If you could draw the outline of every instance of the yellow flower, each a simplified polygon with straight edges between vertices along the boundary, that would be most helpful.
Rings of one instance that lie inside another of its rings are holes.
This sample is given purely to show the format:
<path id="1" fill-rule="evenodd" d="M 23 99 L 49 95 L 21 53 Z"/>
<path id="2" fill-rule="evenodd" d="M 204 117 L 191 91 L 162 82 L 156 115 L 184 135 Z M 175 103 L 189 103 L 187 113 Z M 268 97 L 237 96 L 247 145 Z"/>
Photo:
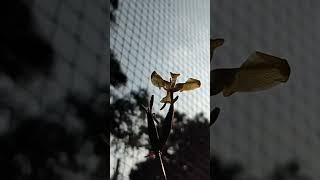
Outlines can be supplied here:
<path id="1" fill-rule="evenodd" d="M 159 88 L 159 89 L 163 88 L 167 93 L 165 97 L 160 101 L 163 103 L 171 103 L 171 98 L 170 93 L 173 93 L 178 91 L 182 92 L 183 91 L 187 91 L 195 89 L 200 87 L 201 86 L 201 82 L 198 80 L 193 78 L 189 78 L 186 82 L 182 83 L 176 83 L 177 77 L 181 75 L 178 73 L 174 73 L 170 72 L 171 77 L 169 81 L 164 80 L 156 71 L 152 71 L 154 72 L 151 75 L 151 80 L 152 84 Z"/>

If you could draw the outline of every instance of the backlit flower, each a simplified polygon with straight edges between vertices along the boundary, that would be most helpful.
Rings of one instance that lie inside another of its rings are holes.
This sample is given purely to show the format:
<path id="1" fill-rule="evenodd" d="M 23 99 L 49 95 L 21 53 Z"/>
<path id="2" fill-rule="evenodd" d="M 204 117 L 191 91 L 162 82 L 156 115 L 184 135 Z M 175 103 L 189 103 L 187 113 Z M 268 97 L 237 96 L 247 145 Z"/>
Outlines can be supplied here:
<path id="1" fill-rule="evenodd" d="M 182 83 L 176 83 L 176 81 L 180 74 L 178 73 L 174 73 L 170 72 L 171 77 L 169 81 L 165 80 L 155 71 L 153 71 L 153 72 L 151 75 L 151 80 L 152 84 L 159 88 L 159 89 L 163 88 L 167 93 L 165 97 L 160 101 L 163 103 L 171 103 L 170 93 L 173 93 L 178 91 L 182 92 L 183 91 L 187 91 L 195 89 L 200 87 L 201 86 L 201 82 L 198 80 L 193 78 L 189 78 L 186 82 Z"/>

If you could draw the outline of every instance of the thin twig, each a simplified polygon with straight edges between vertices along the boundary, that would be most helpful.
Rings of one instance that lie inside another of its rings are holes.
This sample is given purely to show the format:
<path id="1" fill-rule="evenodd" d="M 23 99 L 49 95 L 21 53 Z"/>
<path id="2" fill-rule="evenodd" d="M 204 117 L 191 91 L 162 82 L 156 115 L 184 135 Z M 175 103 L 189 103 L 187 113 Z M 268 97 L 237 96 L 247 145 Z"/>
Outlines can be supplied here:
<path id="1" fill-rule="evenodd" d="M 163 175 L 165 180 L 167 180 L 166 172 L 164 166 L 162 159 L 162 154 L 160 150 L 159 149 L 158 154 L 159 158 L 162 170 Z M 157 135 L 158 135 L 158 132 L 157 127 L 155 130 Z M 158 137 L 159 139 L 159 136 Z"/>
<path id="2" fill-rule="evenodd" d="M 158 154 L 159 158 L 162 170 L 163 175 L 165 180 L 167 180 L 166 172 L 164 166 L 162 159 L 162 154 L 160 150 L 159 149 Z M 158 136 L 158 132 L 157 127 L 155 130 Z"/>
<path id="3" fill-rule="evenodd" d="M 163 175 L 165 180 L 167 180 L 167 178 L 164 166 L 162 159 L 161 153 L 159 150 L 158 154 L 160 162 L 162 169 Z"/>

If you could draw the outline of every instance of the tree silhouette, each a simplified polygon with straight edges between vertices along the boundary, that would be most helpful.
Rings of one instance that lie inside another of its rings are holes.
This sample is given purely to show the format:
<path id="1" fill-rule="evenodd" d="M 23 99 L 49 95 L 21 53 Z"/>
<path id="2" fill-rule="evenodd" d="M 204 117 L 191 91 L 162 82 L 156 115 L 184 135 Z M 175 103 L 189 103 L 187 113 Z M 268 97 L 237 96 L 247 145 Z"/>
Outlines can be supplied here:
<path id="1" fill-rule="evenodd" d="M 45 75 L 49 75 L 53 62 L 52 55 L 53 57 L 53 50 L 51 46 L 37 31 L 29 7 L 21 0 L 13 1 L 5 0 L 1 2 L 0 13 L 0 19 L 2 23 L 2 27 L 0 31 L 1 42 L 0 45 L 0 71 L 9 76 L 15 80 L 28 80 L 38 74 Z"/>
<path id="2" fill-rule="evenodd" d="M 173 179 L 178 180 L 183 179 L 187 180 L 198 179 L 209 179 L 209 165 L 210 167 L 209 158 L 209 136 L 208 125 L 207 119 L 202 115 L 204 114 L 199 114 L 192 118 L 188 118 L 183 114 L 176 112 L 175 117 L 175 121 L 172 132 L 169 138 L 166 148 L 164 152 L 164 164 L 166 168 L 168 179 Z M 162 177 L 161 173 L 161 168 L 159 164 L 156 160 L 147 160 L 143 162 L 136 165 L 138 169 L 133 169 L 130 174 L 130 179 L 133 180 L 144 178 L 142 179 L 158 179 Z"/>
<path id="3" fill-rule="evenodd" d="M 56 123 L 46 121 L 42 119 L 28 119 L 21 121 L 16 130 L 1 137 L 0 142 L 2 144 L 1 153 L 1 162 L 2 177 L 9 179 L 21 179 L 19 178 L 28 179 L 54 179 L 61 178 L 47 162 L 49 157 L 53 159 L 58 159 L 60 153 L 65 152 L 70 155 L 76 152 L 76 147 L 74 143 L 72 135 L 68 134 L 65 128 Z"/>
<path id="4" fill-rule="evenodd" d="M 111 49 L 110 52 L 110 67 L 113 67 L 111 68 L 110 69 L 110 82 L 112 86 L 117 87 L 122 86 L 120 85 L 125 85 L 127 81 L 127 77 L 126 76 L 122 71 L 120 65 L 117 60 L 113 51 Z"/>
<path id="5" fill-rule="evenodd" d="M 0 76 L 13 81 L 10 90 L 7 94 L 5 86 L 0 93 L 0 112 L 8 111 L 10 115 L 6 120 L 10 124 L 8 128 L 0 134 L 1 172 L 1 178 L 9 180 L 15 179 L 32 180 L 44 180 L 69 179 L 73 175 L 83 179 L 105 179 L 107 173 L 106 152 L 106 145 L 101 140 L 99 134 L 105 131 L 104 126 L 107 119 L 105 104 L 105 87 L 98 87 L 92 82 L 91 87 L 95 91 L 91 94 L 88 94 L 89 98 L 76 94 L 71 90 L 67 90 L 66 96 L 61 97 L 57 103 L 53 103 L 49 105 L 36 102 L 42 110 L 34 115 L 26 114 L 22 112 L 26 107 L 20 109 L 22 100 L 18 101 L 12 97 L 20 97 L 19 92 L 27 92 L 24 85 L 28 86 L 35 78 L 39 78 L 44 81 L 49 79 L 51 74 L 51 69 L 54 63 L 53 57 L 54 53 L 52 45 L 41 36 L 36 27 L 32 16 L 32 12 L 25 0 L 19 0 L 13 1 L 5 0 L 1 4 L 0 18 L 3 25 L 0 31 L 1 42 L 0 45 Z M 39 97 L 40 95 L 32 93 L 21 97 L 35 100 L 46 101 L 46 97 Z M 90 158 L 87 157 L 98 159 L 93 161 L 82 163 Z M 22 102 L 31 106 L 36 103 Z M 65 89 L 65 86 L 58 87 Z M 10 98 L 6 97 L 9 93 Z"/>
<path id="6" fill-rule="evenodd" d="M 115 22 L 116 20 L 114 13 L 114 11 L 118 9 L 119 4 L 119 0 L 111 0 L 110 3 L 111 3 L 110 18 L 111 22 Z"/>
<path id="7" fill-rule="evenodd" d="M 222 162 L 218 157 L 215 156 L 210 159 L 210 175 L 212 180 L 235 180 L 239 179 L 239 177 L 243 172 L 243 167 L 241 164 L 237 163 L 231 163 L 227 164 Z"/>
<path id="8" fill-rule="evenodd" d="M 145 104 L 149 101 L 147 100 L 148 94 L 146 90 L 142 89 L 138 91 L 133 91 L 127 95 L 121 98 L 113 97 L 116 99 L 110 105 L 110 114 L 111 118 L 110 127 L 110 134 L 117 138 L 115 141 L 120 140 L 131 147 L 135 147 L 140 146 L 139 141 L 142 135 L 147 133 L 146 126 L 144 122 L 144 118 L 145 116 L 140 106 L 141 104 Z M 134 131 L 136 127 L 140 127 L 138 131 Z"/>
<path id="9" fill-rule="evenodd" d="M 129 93 L 120 97 L 118 97 L 112 90 L 110 93 L 110 100 L 109 113 L 110 117 L 109 128 L 110 136 L 114 137 L 110 143 L 111 146 L 116 147 L 123 145 L 125 146 L 127 151 L 130 152 L 131 149 L 145 147 L 148 145 L 142 142 L 143 140 L 143 135 L 147 135 L 147 128 L 145 122 L 145 114 L 141 106 L 148 103 L 148 99 L 149 95 L 145 89 L 141 89 L 137 91 L 132 91 Z M 125 86 L 127 82 L 127 78 L 121 69 L 120 65 L 113 52 L 110 57 L 111 62 L 110 81 L 111 86 L 116 89 Z M 119 172 L 119 166 L 121 163 L 121 159 L 117 159 L 117 166 L 113 174 L 112 179 L 116 180 L 118 176 L 121 172 Z M 118 148 L 114 151 L 118 152 Z"/>
<path id="10" fill-rule="evenodd" d="M 246 174 L 246 170 L 242 164 L 234 162 L 235 163 L 227 163 L 222 161 L 220 157 L 215 156 L 211 158 L 210 162 L 210 166 L 211 170 L 210 171 L 212 180 L 218 180 L 216 179 L 223 180 L 311 180 L 311 178 L 301 172 L 301 169 L 299 164 L 298 161 L 294 160 L 290 160 L 284 163 L 275 165 L 272 171 L 265 175 L 258 178 L 259 177 L 253 177 Z"/>
<path id="11" fill-rule="evenodd" d="M 287 162 L 282 164 L 276 165 L 272 172 L 270 176 L 270 179 L 275 180 L 311 180 L 311 178 L 301 172 L 301 168 L 297 161 L 293 160 L 291 160 Z"/>

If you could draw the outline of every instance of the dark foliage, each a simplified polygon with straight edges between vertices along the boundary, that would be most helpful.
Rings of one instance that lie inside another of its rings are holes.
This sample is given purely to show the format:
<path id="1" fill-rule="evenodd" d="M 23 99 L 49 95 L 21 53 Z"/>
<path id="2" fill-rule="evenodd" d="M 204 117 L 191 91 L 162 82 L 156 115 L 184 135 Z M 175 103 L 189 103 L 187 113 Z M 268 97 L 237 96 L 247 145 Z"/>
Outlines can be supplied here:
<path id="1" fill-rule="evenodd" d="M 166 147 L 168 151 L 164 151 L 164 163 L 167 173 L 168 179 L 182 180 L 182 179 L 186 180 L 207 179 L 209 178 L 209 143 L 209 131 L 204 131 L 204 129 L 208 129 L 208 124 L 206 119 L 200 114 L 191 119 L 189 119 L 183 114 L 176 112 L 176 119 L 174 124 L 172 133 L 169 138 L 169 140 Z M 137 169 L 133 169 L 130 174 L 130 179 L 134 180 L 143 178 L 144 179 L 157 179 L 162 178 L 161 169 L 158 160 L 145 160 L 147 161 L 137 164 Z"/>
<path id="2" fill-rule="evenodd" d="M 300 166 L 297 161 L 293 160 L 288 161 L 282 164 L 275 165 L 275 166 L 272 171 L 268 174 L 261 175 L 260 177 L 253 177 L 246 174 L 246 170 L 242 164 L 240 163 L 226 163 L 222 161 L 217 157 L 216 156 L 210 159 L 210 168 L 211 179 L 214 180 L 218 180 L 216 179 L 223 180 L 312 180 L 308 176 L 302 173 L 301 172 Z"/>
<path id="3" fill-rule="evenodd" d="M 235 180 L 239 179 L 239 176 L 242 172 L 243 174 L 243 169 L 242 165 L 238 163 L 234 163 L 226 164 L 221 161 L 221 160 L 214 156 L 214 157 L 210 159 L 210 175 L 212 180 Z"/>
<path id="4" fill-rule="evenodd" d="M 43 179 L 55 179 L 60 176 L 54 172 L 53 167 L 48 164 L 48 158 L 57 159 L 59 158 L 60 153 L 64 152 L 70 155 L 75 153 L 77 147 L 75 146 L 72 135 L 67 133 L 66 129 L 61 126 L 60 124 L 46 121 L 42 119 L 32 119 L 28 120 L 23 120 L 16 129 L 17 130 L 0 137 L 1 150 L 1 165 L 2 177 L 6 179 L 36 179 L 34 180 Z"/>
<path id="5" fill-rule="evenodd" d="M 21 0 L 13 1 L 9 0 L 5 0 L 1 2 L 0 13 L 0 19 L 2 23 L 0 34 L 1 39 L 0 46 L 0 71 L 8 75 L 16 80 L 24 79 L 23 80 L 29 79 L 38 74 L 49 75 L 53 62 L 52 55 L 53 57 L 53 50 L 49 43 L 43 38 L 39 34 L 34 26 L 31 12 L 26 4 Z"/>
<path id="6" fill-rule="evenodd" d="M 119 62 L 117 61 L 115 56 L 111 49 L 110 52 L 110 67 L 113 67 L 111 68 L 110 69 L 110 82 L 112 86 L 117 87 L 122 86 L 120 85 L 125 85 L 127 81 L 127 79 L 126 75 L 122 72 Z"/>
<path id="7" fill-rule="evenodd" d="M 114 13 L 114 11 L 118 9 L 119 5 L 119 0 L 110 0 L 111 6 L 110 14 L 110 18 L 111 22 L 115 22 L 116 20 Z"/>
<path id="8" fill-rule="evenodd" d="M 287 162 L 286 163 L 277 165 L 273 170 L 273 171 L 270 176 L 270 179 L 275 180 L 292 180 L 290 179 L 297 180 L 312 180 L 308 176 L 302 173 L 301 172 L 301 168 L 297 161 L 291 160 Z"/>
<path id="9" fill-rule="evenodd" d="M 1 155 L 0 159 L 1 179 L 11 180 L 12 179 L 35 180 L 53 180 L 66 178 L 67 174 L 75 173 L 81 176 L 85 179 L 94 179 L 105 178 L 108 164 L 105 162 L 107 149 L 105 144 L 100 137 L 100 133 L 104 132 L 105 124 L 107 117 L 105 109 L 106 102 L 104 92 L 100 91 L 101 87 L 91 87 L 97 90 L 91 98 L 85 98 L 69 90 L 67 96 L 57 103 L 49 107 L 44 105 L 40 105 L 44 113 L 39 113 L 35 116 L 26 115 L 21 113 L 21 109 L 14 107 L 20 107 L 20 101 L 12 100 L 8 100 L 5 93 L 0 93 L 0 111 L 9 111 L 10 115 L 9 119 L 10 125 L 0 136 L 0 142 L 1 146 L 0 151 Z M 0 32 L 1 41 L 0 44 L 0 75 L 8 77 L 15 80 L 15 86 L 21 87 L 16 83 L 25 82 L 22 80 L 30 80 L 36 78 L 50 79 L 50 72 L 53 65 L 53 48 L 37 31 L 32 17 L 32 13 L 25 1 L 19 0 L 13 1 L 9 0 L 5 0 L 1 3 L 0 12 L 0 17 L 2 24 Z M 86 144 L 92 144 L 93 148 L 93 153 L 100 161 L 95 166 L 98 167 L 87 174 L 86 169 L 79 161 L 84 160 L 79 157 L 79 155 Z M 83 128 L 76 132 L 67 122 L 76 124 Z M 13 91 L 8 93 L 14 97 L 18 96 L 14 88 Z M 46 98 L 35 95 L 34 99 Z M 59 112 L 55 111 L 59 108 Z M 26 81 L 26 83 L 33 81 Z"/>
<path id="10" fill-rule="evenodd" d="M 145 116 L 140 106 L 141 104 L 145 104 L 149 101 L 147 100 L 148 95 L 147 91 L 143 89 L 137 92 L 133 91 L 128 95 L 122 98 L 115 99 L 113 103 L 110 104 L 110 133 L 117 138 L 120 139 L 128 145 L 132 147 L 140 146 L 139 141 L 142 135 L 147 133 L 147 130 L 145 122 Z M 139 132 L 134 132 L 133 129 L 134 127 L 140 124 L 139 130 L 140 128 Z M 133 117 L 141 119 L 139 123 L 135 118 L 135 121 Z M 128 129 L 122 129 L 124 124 Z"/>

